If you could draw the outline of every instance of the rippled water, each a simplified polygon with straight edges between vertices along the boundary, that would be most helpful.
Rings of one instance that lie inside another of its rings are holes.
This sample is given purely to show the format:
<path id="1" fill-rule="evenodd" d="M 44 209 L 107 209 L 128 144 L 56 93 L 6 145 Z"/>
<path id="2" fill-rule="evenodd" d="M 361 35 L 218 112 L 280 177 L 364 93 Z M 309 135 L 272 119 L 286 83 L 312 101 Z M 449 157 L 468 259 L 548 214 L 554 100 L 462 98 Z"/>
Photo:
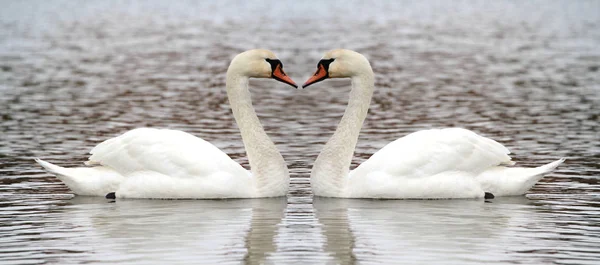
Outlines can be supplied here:
<path id="1" fill-rule="evenodd" d="M 597 264 L 600 259 L 600 9 L 599 1 L 530 1 L 390 2 L 253 1 L 185 2 L 147 1 L 3 1 L 0 12 L 0 264 L 73 263 L 106 263 L 303 264 L 448 263 L 452 264 L 513 263 Z M 384 201 L 313 198 L 308 184 L 309 168 L 343 113 L 349 90 L 349 80 L 328 81 L 300 91 L 272 81 L 251 81 L 253 99 L 263 124 L 282 152 L 292 172 L 292 184 L 288 198 L 211 201 L 120 200 L 112 204 L 101 198 L 73 197 L 67 188 L 31 161 L 36 156 L 64 166 L 81 165 L 93 145 L 133 128 L 147 126 L 183 129 L 213 143 L 247 167 L 243 146 L 224 92 L 224 74 L 230 59 L 238 52 L 258 46 L 274 50 L 285 64 L 286 72 L 299 83 L 307 79 L 324 51 L 342 46 L 367 54 L 376 73 L 377 89 L 356 151 L 355 166 L 392 140 L 419 129 L 453 126 L 465 127 L 495 139 L 509 147 L 520 165 L 537 166 L 565 156 L 568 161 L 534 187 L 526 197 L 494 199 L 491 203 L 468 200 L 436 201 Z"/>

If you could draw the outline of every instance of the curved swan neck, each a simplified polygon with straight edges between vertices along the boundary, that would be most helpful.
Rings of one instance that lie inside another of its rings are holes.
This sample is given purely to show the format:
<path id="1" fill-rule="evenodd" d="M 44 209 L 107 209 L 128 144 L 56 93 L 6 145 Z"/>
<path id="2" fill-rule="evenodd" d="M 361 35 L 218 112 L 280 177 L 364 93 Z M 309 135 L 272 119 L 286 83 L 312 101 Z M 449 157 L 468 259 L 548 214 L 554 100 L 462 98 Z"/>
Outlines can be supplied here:
<path id="1" fill-rule="evenodd" d="M 242 138 L 249 161 L 253 179 L 254 177 L 258 196 L 265 197 L 280 196 L 287 192 L 289 179 L 289 175 L 286 163 L 275 145 L 268 136 L 264 130 L 252 105 L 250 93 L 248 87 L 249 77 L 236 73 L 230 69 L 227 73 L 226 87 L 229 100 L 233 115 L 240 130 Z"/>
<path id="2" fill-rule="evenodd" d="M 347 179 L 353 155 L 363 123 L 367 115 L 374 88 L 374 76 L 372 71 L 369 67 L 368 71 L 356 76 L 352 77 L 352 89 L 350 93 L 348 105 L 342 118 L 334 134 L 326 144 L 316 160 L 311 173 L 311 184 L 314 194 L 319 196 L 338 197 L 344 197 L 344 193 Z"/>

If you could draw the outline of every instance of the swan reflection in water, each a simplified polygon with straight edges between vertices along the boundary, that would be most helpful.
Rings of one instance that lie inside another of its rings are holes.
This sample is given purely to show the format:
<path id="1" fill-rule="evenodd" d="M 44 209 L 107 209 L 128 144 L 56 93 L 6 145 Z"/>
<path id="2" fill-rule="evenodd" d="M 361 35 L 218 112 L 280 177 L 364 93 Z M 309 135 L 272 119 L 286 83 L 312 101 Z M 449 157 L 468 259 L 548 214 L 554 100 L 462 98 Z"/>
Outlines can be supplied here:
<path id="1" fill-rule="evenodd" d="M 569 243 L 557 239 L 561 236 L 554 233 L 555 221 L 546 219 L 557 215 L 537 206 L 535 202 L 524 197 L 511 197 L 497 198 L 491 203 L 475 200 L 383 200 L 343 199 L 315 197 L 313 203 L 317 218 L 322 225 L 322 232 L 326 240 L 324 248 L 339 264 L 352 264 L 359 260 L 386 264 L 436 262 L 440 261 L 482 263 L 529 259 L 539 262 L 543 261 L 542 257 L 528 255 L 529 251 L 536 249 L 551 249 L 558 250 L 563 247 L 568 247 Z M 539 238 L 544 233 L 548 238 Z"/>
<path id="2" fill-rule="evenodd" d="M 192 260 L 196 263 L 211 264 L 243 260 L 248 264 L 262 264 L 268 254 L 276 251 L 274 238 L 278 232 L 278 225 L 284 216 L 287 203 L 286 197 L 259 199 L 213 200 L 118 200 L 114 203 L 108 203 L 102 198 L 77 196 L 71 200 L 57 218 L 84 235 L 73 238 L 65 238 L 67 244 L 74 245 L 86 255 L 93 253 L 89 258 L 104 262 L 131 262 L 152 260 L 157 263 L 167 264 L 188 262 Z"/>

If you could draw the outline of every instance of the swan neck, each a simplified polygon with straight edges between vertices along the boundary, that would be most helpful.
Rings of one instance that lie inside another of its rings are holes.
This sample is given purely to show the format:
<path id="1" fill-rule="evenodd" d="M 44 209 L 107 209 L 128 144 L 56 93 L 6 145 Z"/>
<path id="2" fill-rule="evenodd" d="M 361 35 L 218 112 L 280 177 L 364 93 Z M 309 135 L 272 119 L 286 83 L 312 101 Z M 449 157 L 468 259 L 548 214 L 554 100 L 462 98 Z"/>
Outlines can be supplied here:
<path id="1" fill-rule="evenodd" d="M 315 195 L 333 197 L 344 197 L 345 188 L 353 155 L 363 123 L 367 115 L 374 88 L 374 77 L 372 71 L 369 71 L 364 74 L 352 77 L 352 88 L 350 93 L 348 105 L 342 118 L 334 134 L 326 144 L 316 160 L 311 173 L 311 183 Z"/>
<path id="2" fill-rule="evenodd" d="M 226 84 L 228 96 L 233 115 L 239 128 L 248 158 L 253 179 L 254 178 L 258 197 L 266 197 L 281 196 L 287 193 L 289 178 L 287 166 L 278 149 L 265 132 L 253 107 L 248 86 L 249 77 L 245 76 L 228 71 Z"/>

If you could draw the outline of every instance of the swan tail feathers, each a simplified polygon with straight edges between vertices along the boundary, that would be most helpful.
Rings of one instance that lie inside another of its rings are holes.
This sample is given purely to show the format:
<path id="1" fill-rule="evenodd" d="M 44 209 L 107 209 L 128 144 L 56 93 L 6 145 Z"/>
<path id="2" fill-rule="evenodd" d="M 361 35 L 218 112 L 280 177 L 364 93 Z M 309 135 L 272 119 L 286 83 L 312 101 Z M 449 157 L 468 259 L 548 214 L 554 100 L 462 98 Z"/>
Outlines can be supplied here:
<path id="1" fill-rule="evenodd" d="M 107 167 L 100 166 L 98 167 L 93 167 L 67 168 L 58 166 L 38 158 L 34 160 L 47 171 L 53 174 L 72 190 L 76 195 L 97 196 L 104 196 L 108 193 L 117 189 L 124 177 L 117 172 Z"/>
<path id="2" fill-rule="evenodd" d="M 565 158 L 560 159 L 539 167 L 534 168 L 512 167 L 506 168 L 508 167 L 499 166 L 488 169 L 477 176 L 477 179 L 484 190 L 492 193 L 496 196 L 516 196 L 523 195 L 541 179 L 565 161 Z"/>
<path id="3" fill-rule="evenodd" d="M 537 169 L 538 169 L 543 172 L 540 174 L 543 174 L 548 173 L 552 171 L 566 160 L 565 158 L 562 158 L 550 163 L 536 168 Z"/>
<path id="4" fill-rule="evenodd" d="M 512 166 L 516 164 L 517 163 L 513 161 L 509 159 L 510 160 L 505 161 L 501 163 L 500 164 L 500 165 L 505 166 Z"/>
<path id="5" fill-rule="evenodd" d="M 40 165 L 47 171 L 51 173 L 55 174 L 59 176 L 66 176 L 66 168 L 60 167 L 38 158 L 35 158 L 35 161 Z"/>
<path id="6" fill-rule="evenodd" d="M 96 161 L 95 161 L 90 160 L 86 161 L 83 163 L 87 166 L 97 166 L 101 165 L 101 163 Z"/>
<path id="7" fill-rule="evenodd" d="M 517 169 L 521 169 L 526 173 L 524 182 L 522 186 L 514 195 L 523 195 L 547 174 L 553 171 L 557 167 L 566 160 L 563 158 L 552 162 L 535 168 L 515 168 Z"/>

